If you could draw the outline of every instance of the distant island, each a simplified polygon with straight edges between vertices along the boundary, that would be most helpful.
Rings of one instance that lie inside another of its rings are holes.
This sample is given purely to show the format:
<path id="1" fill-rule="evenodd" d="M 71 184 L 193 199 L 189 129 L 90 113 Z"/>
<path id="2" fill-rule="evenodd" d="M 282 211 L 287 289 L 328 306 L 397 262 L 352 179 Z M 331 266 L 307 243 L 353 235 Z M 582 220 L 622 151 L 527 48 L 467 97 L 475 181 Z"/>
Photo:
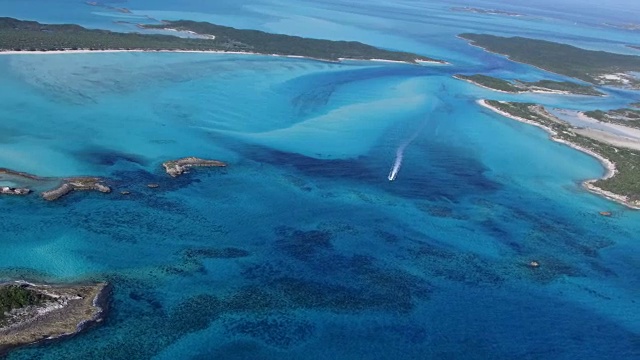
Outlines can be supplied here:
<path id="1" fill-rule="evenodd" d="M 584 112 L 583 114 L 599 121 L 621 125 L 630 127 L 640 129 L 640 109 L 637 104 L 630 104 L 637 109 L 627 108 L 616 109 L 607 111 L 597 110 Z"/>
<path id="2" fill-rule="evenodd" d="M 107 180 L 99 177 L 84 176 L 70 177 L 65 178 L 43 177 L 27 173 L 4 168 L 0 168 L 0 181 L 12 184 L 12 186 L 6 185 L 0 187 L 0 196 L 4 195 L 15 196 L 26 196 L 33 192 L 32 188 L 42 189 L 41 196 L 44 200 L 51 201 L 57 200 L 75 191 L 94 191 L 102 193 L 112 193 L 112 188 L 107 185 Z M 187 172 L 194 167 L 226 167 L 227 163 L 217 160 L 212 160 L 193 157 L 180 158 L 180 159 L 165 161 L 162 165 L 166 173 L 172 177 L 177 177 Z M 146 185 L 150 188 L 158 188 L 159 184 L 151 183 Z M 130 191 L 126 190 L 121 190 L 120 195 L 131 195 Z"/>
<path id="3" fill-rule="evenodd" d="M 607 173 L 603 178 L 585 181 L 582 185 L 590 191 L 635 209 L 640 209 L 640 181 L 640 151 L 616 146 L 588 137 L 576 127 L 552 115 L 542 106 L 537 104 L 499 101 L 491 100 L 478 100 L 479 104 L 506 117 L 522 122 L 540 127 L 550 133 L 552 140 L 565 144 L 597 158 L 607 169 Z"/>
<path id="4" fill-rule="evenodd" d="M 605 96 L 605 94 L 597 90 L 592 86 L 579 84 L 571 82 L 563 82 L 548 80 L 543 80 L 535 82 L 528 82 L 516 80 L 509 81 L 489 76 L 479 74 L 473 75 L 466 75 L 458 74 L 453 77 L 462 80 L 467 81 L 476 85 L 492 90 L 510 93 L 522 93 L 529 92 L 540 93 L 563 94 L 585 95 L 594 96 Z"/>
<path id="5" fill-rule="evenodd" d="M 59 198 L 68 194 L 73 191 L 85 191 L 92 190 L 104 193 L 111 193 L 111 188 L 105 184 L 103 179 L 95 177 L 75 177 L 73 178 L 69 178 L 63 179 L 63 182 L 57 187 L 51 190 L 42 193 L 42 197 L 46 200 L 51 201 L 59 199 Z"/>
<path id="6" fill-rule="evenodd" d="M 510 60 L 535 66 L 544 70 L 582 80 L 592 84 L 617 86 L 635 89 L 640 89 L 640 79 L 633 76 L 630 72 L 640 72 L 640 56 L 618 54 L 601 51 L 586 50 L 574 46 L 542 40 L 519 37 L 503 37 L 491 35 L 466 33 L 459 35 L 462 39 L 470 40 L 471 44 L 482 48 L 488 51 L 508 56 Z"/>
<path id="7" fill-rule="evenodd" d="M 623 23 L 619 24 L 609 23 L 603 23 L 604 26 L 606 26 L 625 30 L 636 31 L 640 30 L 640 24 L 636 23 Z"/>
<path id="8" fill-rule="evenodd" d="M 182 20 L 178 21 L 165 21 L 157 25 L 137 25 L 142 29 L 186 31 L 203 36 L 199 38 L 183 38 L 171 35 L 131 33 L 121 33 L 103 30 L 92 30 L 71 24 L 54 25 L 3 17 L 0 20 L 0 51 L 10 52 L 86 51 L 184 51 L 207 52 L 233 52 L 302 57 L 330 61 L 339 61 L 344 59 L 359 60 L 377 60 L 394 61 L 415 64 L 422 62 L 446 63 L 442 61 L 411 53 L 381 49 L 358 42 L 350 41 L 331 41 L 268 33 L 254 30 L 242 30 L 208 23 Z"/>
<path id="9" fill-rule="evenodd" d="M 101 283 L 90 285 L 67 285 L 61 286 L 39 285 L 22 282 L 9 283 L 0 284 L 0 356 L 15 347 L 54 339 L 75 334 L 92 324 L 103 320 L 110 291 L 109 284 Z"/>
<path id="10" fill-rule="evenodd" d="M 100 2 L 94 1 L 85 1 L 85 4 L 96 7 L 101 7 L 110 10 L 116 11 L 122 13 L 128 14 L 132 12 L 129 9 L 110 6 Z"/>
<path id="11" fill-rule="evenodd" d="M 216 160 L 211 160 L 203 159 L 195 157 L 188 157 L 164 162 L 163 165 L 167 174 L 168 174 L 172 177 L 177 177 L 188 171 L 192 167 L 225 167 L 228 165 L 226 163 Z"/>
<path id="12" fill-rule="evenodd" d="M 503 11 L 494 9 L 486 9 L 470 7 L 452 7 L 451 9 L 452 11 L 463 12 L 469 12 L 481 14 L 494 15 L 500 15 L 518 17 L 523 15 L 518 13 L 512 12 Z"/>
<path id="13" fill-rule="evenodd" d="M 111 188 L 105 184 L 105 180 L 98 177 L 73 177 L 58 179 L 60 178 L 42 177 L 26 173 L 4 168 L 0 168 L 0 180 L 7 180 L 13 183 L 19 183 L 20 187 L 6 186 L 0 186 L 0 195 L 29 195 L 32 191 L 30 186 L 44 187 L 45 188 L 49 187 L 50 189 L 42 192 L 41 195 L 43 199 L 50 201 L 56 200 L 74 191 L 97 191 L 103 193 L 111 193 Z"/>

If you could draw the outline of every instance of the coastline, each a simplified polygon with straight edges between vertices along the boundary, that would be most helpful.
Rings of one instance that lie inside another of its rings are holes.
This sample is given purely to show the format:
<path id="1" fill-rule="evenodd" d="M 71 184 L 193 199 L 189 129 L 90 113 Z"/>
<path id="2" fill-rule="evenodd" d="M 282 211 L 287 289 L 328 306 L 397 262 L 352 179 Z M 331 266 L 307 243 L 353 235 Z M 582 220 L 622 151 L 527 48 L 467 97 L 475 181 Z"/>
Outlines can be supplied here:
<path id="1" fill-rule="evenodd" d="M 16 281 L 12 283 L 6 283 L 1 285 L 16 284 L 38 288 L 41 292 L 51 294 L 56 298 L 68 297 L 64 305 L 50 305 L 43 309 L 37 309 L 35 315 L 24 320 L 0 329 L 0 357 L 4 356 L 13 349 L 20 347 L 51 342 L 74 336 L 92 326 L 102 322 L 107 313 L 112 286 L 108 283 L 100 283 L 89 285 L 66 285 L 62 286 L 37 284 L 23 281 Z M 72 297 L 77 293 L 86 293 L 93 294 L 88 299 Z"/>
<path id="2" fill-rule="evenodd" d="M 527 93 L 540 94 L 546 94 L 582 96 L 593 96 L 606 97 L 606 94 L 600 95 L 593 95 L 581 94 L 573 93 L 568 91 L 554 90 L 547 90 L 539 88 L 537 89 L 532 89 L 526 88 L 522 91 L 512 92 L 491 88 L 469 79 L 462 78 L 457 75 L 452 75 L 455 79 L 467 82 L 476 86 L 489 90 L 501 93 L 510 94 L 523 94 Z"/>
<path id="3" fill-rule="evenodd" d="M 525 61 L 514 60 L 510 55 L 498 52 L 492 51 L 480 45 L 476 44 L 473 40 L 465 38 L 459 35 L 455 37 L 466 41 L 468 45 L 481 49 L 486 52 L 492 54 L 501 56 L 512 62 L 525 65 L 530 66 L 539 70 L 545 72 L 582 81 L 595 86 L 604 86 L 617 87 L 628 90 L 638 90 L 638 87 L 629 86 L 628 84 L 610 83 L 600 82 L 595 79 L 601 79 L 602 75 L 591 79 L 593 81 L 588 81 L 584 79 L 566 74 L 562 74 L 551 70 L 542 68 Z M 579 94 L 572 94 L 575 95 L 581 95 Z M 604 74 L 605 76 L 608 74 Z M 606 94 L 603 96 L 607 96 Z"/>
<path id="4" fill-rule="evenodd" d="M 291 55 L 269 54 L 250 52 L 211 50 L 159 50 L 137 49 L 117 49 L 99 50 L 79 49 L 75 50 L 30 51 L 0 50 L 0 56 L 5 55 L 53 55 L 76 54 L 107 53 L 182 53 L 205 54 L 224 54 L 247 55 L 256 55 L 288 58 L 297 59 L 303 59 L 327 62 L 340 63 L 344 61 L 386 62 L 393 63 L 415 65 L 427 64 L 438 65 L 449 65 L 447 61 L 429 60 L 424 60 L 416 59 L 412 62 L 408 61 L 377 59 L 363 59 L 341 58 L 335 60 L 309 57 L 298 55 Z"/>
<path id="5" fill-rule="evenodd" d="M 519 94 L 524 92 L 512 92 L 491 88 L 486 86 L 469 79 L 465 79 L 460 77 L 456 75 L 451 76 L 458 80 L 464 81 L 466 82 L 485 89 L 501 93 L 510 94 Z"/>
<path id="6" fill-rule="evenodd" d="M 531 66 L 535 68 L 544 72 L 548 72 L 559 76 L 563 76 L 568 77 L 568 76 L 561 74 L 545 69 L 539 67 L 525 62 L 518 61 L 513 59 L 508 55 L 502 53 L 491 51 L 486 48 L 476 44 L 473 40 L 467 39 L 459 35 L 455 36 L 460 39 L 465 41 L 470 46 L 478 48 L 488 53 L 501 56 L 505 58 L 510 61 L 520 64 Z M 596 84 L 590 83 L 594 86 Z M 572 77 L 569 78 L 578 79 Z M 583 81 L 585 80 L 577 79 L 579 80 Z"/>
<path id="7" fill-rule="evenodd" d="M 629 202 L 627 197 L 622 195 L 616 194 L 598 187 L 594 183 L 599 180 L 605 180 L 613 177 L 617 174 L 616 164 L 603 156 L 591 150 L 565 140 L 557 137 L 555 131 L 548 127 L 527 119 L 512 115 L 499 109 L 495 108 L 487 103 L 484 99 L 476 101 L 479 105 L 505 117 L 527 124 L 539 127 L 549 133 L 551 140 L 562 144 L 587 154 L 597 159 L 606 170 L 606 174 L 600 178 L 584 180 L 582 183 L 583 188 L 590 192 L 635 210 L 640 210 L 640 206 L 635 205 Z"/>

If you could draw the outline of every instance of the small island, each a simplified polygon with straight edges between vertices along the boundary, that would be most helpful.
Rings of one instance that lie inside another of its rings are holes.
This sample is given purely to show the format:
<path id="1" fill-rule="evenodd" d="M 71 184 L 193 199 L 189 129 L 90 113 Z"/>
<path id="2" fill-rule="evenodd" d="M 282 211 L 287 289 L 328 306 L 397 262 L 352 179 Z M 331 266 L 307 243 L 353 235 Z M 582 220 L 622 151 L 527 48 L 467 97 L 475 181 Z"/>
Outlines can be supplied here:
<path id="1" fill-rule="evenodd" d="M 460 80 L 466 81 L 481 87 L 496 91 L 510 93 L 527 93 L 525 92 L 573 95 L 604 96 L 607 95 L 597 90 L 592 86 L 579 84 L 567 81 L 563 82 L 548 80 L 542 80 L 534 82 L 528 82 L 517 80 L 508 81 L 498 78 L 480 74 L 468 75 L 457 74 L 453 77 Z"/>
<path id="2" fill-rule="evenodd" d="M 76 334 L 91 325 L 102 321 L 105 315 L 110 289 L 108 283 L 101 283 L 89 285 L 67 285 L 63 286 L 39 285 L 22 282 L 0 284 L 0 356 L 16 347 L 59 338 Z"/>
<path id="3" fill-rule="evenodd" d="M 491 15 L 499 15 L 517 17 L 524 16 L 518 13 L 505 11 L 494 9 L 486 9 L 471 7 L 452 7 L 451 10 L 458 12 L 468 12 L 480 14 Z"/>
<path id="4" fill-rule="evenodd" d="M 51 201 L 59 199 L 59 198 L 68 194 L 73 191 L 85 191 L 92 190 L 104 193 L 111 193 L 111 188 L 105 184 L 103 179 L 95 177 L 76 177 L 74 178 L 67 178 L 56 188 L 42 193 L 42 197 L 46 200 Z"/>
<path id="5" fill-rule="evenodd" d="M 7 186 L 4 186 L 0 187 L 0 194 L 7 195 L 28 195 L 31 191 L 30 189 L 26 188 L 16 188 Z"/>
<path id="6" fill-rule="evenodd" d="M 110 6 L 100 2 L 94 1 L 85 1 L 85 4 L 90 5 L 88 6 L 101 7 L 110 10 L 122 13 L 129 14 L 132 12 L 129 9 L 125 8 L 121 8 Z"/>
<path id="7" fill-rule="evenodd" d="M 608 23 L 606 22 L 602 25 L 606 26 L 624 30 L 635 31 L 636 31 L 640 30 L 640 24 L 636 23 Z"/>
<path id="8" fill-rule="evenodd" d="M 0 180 L 8 180 L 19 185 L 19 187 L 5 186 L 0 186 L 0 195 L 29 195 L 32 191 L 31 186 L 38 188 L 45 189 L 49 188 L 51 190 L 46 190 L 41 193 L 42 198 L 49 201 L 56 200 L 74 191 L 97 191 L 103 193 L 111 193 L 111 188 L 105 184 L 105 180 L 97 177 L 73 177 L 58 179 L 60 178 L 42 177 L 26 173 L 4 168 L 0 168 Z"/>
<path id="9" fill-rule="evenodd" d="M 628 108 L 615 109 L 607 111 L 597 110 L 583 112 L 584 115 L 591 118 L 599 121 L 621 125 L 638 129 L 640 129 L 640 108 L 637 108 L 637 104 L 631 104 L 632 107 L 636 107 L 636 109 Z"/>
<path id="10" fill-rule="evenodd" d="M 188 157 L 175 160 L 167 161 L 162 164 L 165 169 L 166 173 L 173 177 L 177 177 L 188 171 L 192 167 L 225 167 L 228 165 L 226 163 L 216 160 L 211 160 L 203 159 L 195 157 Z"/>
<path id="11" fill-rule="evenodd" d="M 33 21 L 26 21 L 0 16 L 0 52 L 18 53 L 25 52 L 100 51 L 178 51 L 201 52 L 228 52 L 301 57 L 328 61 L 353 60 L 376 60 L 393 61 L 414 64 L 422 62 L 444 63 L 446 62 L 411 53 L 381 49 L 355 41 L 332 41 L 269 33 L 255 30 L 245 30 L 208 23 L 183 20 L 175 21 L 165 21 L 155 25 L 141 24 L 137 25 L 142 31 L 153 30 L 183 31 L 202 36 L 195 38 L 187 38 L 166 34 L 121 33 L 104 30 L 93 30 L 72 24 L 43 24 Z"/>
<path id="12" fill-rule="evenodd" d="M 471 42 L 472 45 L 480 47 L 487 51 L 507 56 L 510 60 L 531 65 L 550 72 L 575 78 L 596 85 L 608 85 L 640 90 L 640 80 L 634 76 L 632 72 L 640 72 L 640 56 L 618 54 L 601 51 L 586 50 L 570 45 L 535 39 L 520 37 L 505 37 L 483 34 L 464 33 L 458 36 Z"/>
<path id="13" fill-rule="evenodd" d="M 584 181 L 583 186 L 589 191 L 600 195 L 634 209 L 640 209 L 640 151 L 612 145 L 587 136 L 577 128 L 549 113 L 543 106 L 531 103 L 524 103 L 487 100 L 478 100 L 479 104 L 501 115 L 521 122 L 540 127 L 550 133 L 551 139 L 569 146 L 586 153 L 598 159 L 608 171 L 603 178 Z"/>

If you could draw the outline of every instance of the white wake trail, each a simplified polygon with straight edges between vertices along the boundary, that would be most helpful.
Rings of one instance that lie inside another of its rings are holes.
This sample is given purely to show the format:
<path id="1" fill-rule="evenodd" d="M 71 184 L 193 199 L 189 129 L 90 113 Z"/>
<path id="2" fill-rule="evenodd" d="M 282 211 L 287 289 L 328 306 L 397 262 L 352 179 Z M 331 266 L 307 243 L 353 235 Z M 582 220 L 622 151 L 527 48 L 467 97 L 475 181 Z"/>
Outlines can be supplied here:
<path id="1" fill-rule="evenodd" d="M 421 125 L 407 140 L 400 145 L 396 151 L 396 157 L 393 165 L 388 175 L 388 180 L 393 181 L 395 180 L 401 167 L 405 150 L 417 137 L 428 123 L 428 119 L 421 124 Z"/>
<path id="2" fill-rule="evenodd" d="M 403 157 L 404 151 L 411 141 L 410 141 L 403 143 L 398 149 L 397 148 L 395 161 L 392 167 L 388 176 L 388 180 L 393 182 L 396 178 L 402 164 Z"/>

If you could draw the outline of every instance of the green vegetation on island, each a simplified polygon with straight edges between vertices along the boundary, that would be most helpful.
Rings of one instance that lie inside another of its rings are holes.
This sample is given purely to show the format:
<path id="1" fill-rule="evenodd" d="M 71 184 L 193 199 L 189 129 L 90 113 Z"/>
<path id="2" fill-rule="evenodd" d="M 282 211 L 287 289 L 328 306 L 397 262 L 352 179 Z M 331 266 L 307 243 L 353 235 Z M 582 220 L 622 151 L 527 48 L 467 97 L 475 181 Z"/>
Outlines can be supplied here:
<path id="1" fill-rule="evenodd" d="M 458 74 L 453 77 L 473 83 L 480 86 L 488 88 L 494 90 L 508 92 L 513 93 L 517 93 L 524 92 L 522 88 L 516 86 L 510 82 L 505 80 L 494 77 L 479 74 L 473 75 L 466 75 Z"/>
<path id="2" fill-rule="evenodd" d="M 481 74 L 471 75 L 463 75 L 459 74 L 454 77 L 494 90 L 512 93 L 533 92 L 541 92 L 560 93 L 580 95 L 600 96 L 604 96 L 605 94 L 597 90 L 592 86 L 579 84 L 567 81 L 563 82 L 548 80 L 542 80 L 535 82 L 527 82 L 516 80 L 509 81 L 502 79 Z"/>
<path id="3" fill-rule="evenodd" d="M 189 31 L 197 34 L 215 36 L 212 41 L 226 51 L 234 51 L 253 52 L 263 54 L 271 54 L 301 56 L 313 58 L 330 60 L 349 59 L 358 59 L 362 60 L 377 59 L 411 62 L 422 61 L 437 61 L 430 58 L 411 53 L 385 50 L 354 41 L 335 41 L 307 38 L 278 34 L 274 34 L 256 30 L 241 30 L 230 27 L 222 26 L 206 22 L 199 22 L 183 20 L 177 21 L 166 21 L 158 25 L 142 25 L 141 27 L 148 29 L 171 29 L 181 31 Z"/>
<path id="4" fill-rule="evenodd" d="M 542 80 L 534 82 L 519 82 L 530 89 L 530 91 L 534 91 L 538 90 L 543 91 L 555 91 L 579 95 L 604 96 L 605 94 L 597 90 L 593 86 L 577 84 L 573 82 L 565 81 Z"/>
<path id="5" fill-rule="evenodd" d="M 89 325 L 102 321 L 107 307 L 110 290 L 109 284 L 103 283 L 84 285 L 70 285 L 60 286 L 40 285 L 24 283 L 9 283 L 0 285 L 0 358 L 9 350 L 18 346 L 36 343 L 45 340 L 73 335 L 84 329 Z"/>
<path id="6" fill-rule="evenodd" d="M 7 314 L 16 309 L 20 309 L 29 306 L 35 306 L 40 305 L 44 302 L 52 299 L 50 296 L 34 291 L 19 285 L 5 285 L 0 287 L 0 326 L 3 326 L 3 321 L 7 318 Z"/>
<path id="7" fill-rule="evenodd" d="M 598 110 L 584 112 L 585 115 L 591 118 L 604 122 L 612 123 L 629 127 L 640 129 L 640 109 L 623 108 L 606 111 Z M 637 104 L 632 104 L 633 107 Z"/>
<path id="8" fill-rule="evenodd" d="M 415 63 L 419 61 L 438 61 L 427 57 L 411 53 L 381 49 L 358 42 L 348 41 L 331 41 L 268 33 L 254 30 L 242 30 L 204 22 L 184 21 L 168 21 L 158 25 L 138 25 L 143 29 L 168 29 L 191 32 L 201 34 L 203 38 L 183 38 L 171 35 L 131 33 L 121 33 L 104 30 L 91 30 L 73 24 L 52 25 L 4 17 L 0 19 L 0 51 L 37 51 L 96 50 L 200 51 L 245 52 L 264 54 L 299 56 L 334 61 L 345 59 L 367 60 L 376 59 Z"/>
<path id="9" fill-rule="evenodd" d="M 504 37 L 482 34 L 463 33 L 460 37 L 470 41 L 472 45 L 478 46 L 488 51 L 508 56 L 510 60 L 535 66 L 544 70 L 579 79 L 594 84 L 621 86 L 633 88 L 640 88 L 640 81 L 628 72 L 640 72 L 640 56 L 616 54 L 603 51 L 596 51 L 583 49 L 570 45 L 535 39 L 520 37 Z"/>
<path id="10" fill-rule="evenodd" d="M 634 208 L 640 208 L 640 156 L 640 151 L 610 145 L 575 132 L 578 129 L 550 114 L 540 105 L 529 103 L 507 102 L 491 100 L 485 100 L 485 105 L 511 117 L 521 119 L 545 128 L 552 133 L 552 138 L 557 141 L 565 143 L 580 150 L 590 153 L 615 165 L 615 173 L 598 180 L 585 182 L 585 187 L 591 191 L 595 192 Z"/>

